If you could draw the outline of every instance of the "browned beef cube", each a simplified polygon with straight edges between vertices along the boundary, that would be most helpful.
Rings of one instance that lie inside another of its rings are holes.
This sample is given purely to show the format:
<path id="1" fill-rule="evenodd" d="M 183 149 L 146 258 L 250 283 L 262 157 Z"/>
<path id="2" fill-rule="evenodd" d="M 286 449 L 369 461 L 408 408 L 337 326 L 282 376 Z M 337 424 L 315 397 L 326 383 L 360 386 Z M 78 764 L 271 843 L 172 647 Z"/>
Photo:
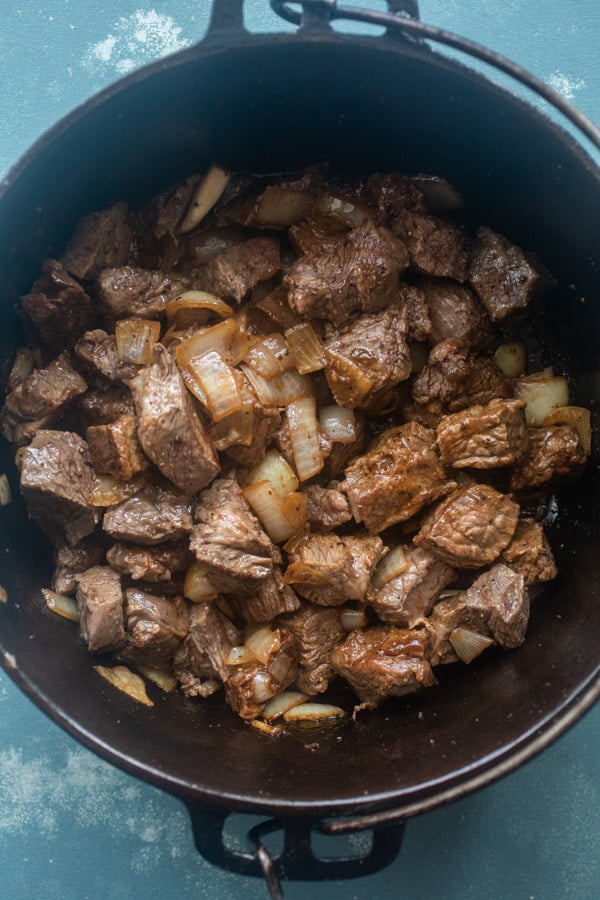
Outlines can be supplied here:
<path id="1" fill-rule="evenodd" d="M 389 429 L 382 433 L 365 454 L 356 458 L 345 470 L 345 479 L 339 486 L 347 495 L 355 520 L 362 523 L 371 534 L 378 533 L 393 524 L 409 519 L 427 505 L 452 490 L 456 484 L 447 479 L 438 457 L 433 433 L 414 421 L 396 428 Z"/>
<path id="2" fill-rule="evenodd" d="M 347 681 L 361 700 L 364 707 L 373 708 L 380 704 L 385 698 L 393 696 L 398 697 L 437 683 L 427 658 L 430 652 L 430 637 L 426 630 L 405 630 L 389 625 L 354 631 L 349 634 L 346 640 L 334 649 L 330 658 L 333 669 Z"/>
<path id="3" fill-rule="evenodd" d="M 85 393 L 87 386 L 83 378 L 73 368 L 69 354 L 64 351 L 45 368 L 35 370 L 9 393 L 0 414 L 0 429 L 3 436 L 13 443 L 20 445 L 27 443 L 39 430 L 45 428 L 56 420 L 73 400 Z"/>
<path id="4" fill-rule="evenodd" d="M 490 637 L 507 649 L 519 646 L 523 641 L 529 618 L 529 599 L 523 576 L 504 565 L 499 563 L 479 576 L 470 588 L 440 602 L 434 607 L 431 619 L 435 638 L 431 664 L 456 661 L 457 657 L 448 639 L 456 628 L 465 628 Z"/>
<path id="5" fill-rule="evenodd" d="M 517 313 L 525 311 L 531 299 L 546 292 L 553 283 L 546 274 L 538 270 L 522 249 L 487 227 L 480 227 L 477 232 L 477 238 L 470 257 L 467 277 L 469 282 L 479 296 L 488 313 L 493 321 L 501 322 Z"/>
<path id="6" fill-rule="evenodd" d="M 285 628 L 293 635 L 298 655 L 299 668 L 296 682 L 298 689 L 310 696 L 326 691 L 334 674 L 329 659 L 332 650 L 346 635 L 340 616 L 340 611 L 336 608 L 325 608 L 308 603 L 304 603 L 301 608 L 284 619 Z"/>
<path id="7" fill-rule="evenodd" d="M 284 278 L 291 307 L 305 318 L 325 318 L 337 325 L 347 321 L 354 312 L 373 312 L 383 309 L 397 297 L 400 273 L 408 264 L 408 253 L 404 244 L 385 229 L 378 229 L 369 223 L 340 236 L 323 241 L 320 249 L 301 257 L 290 269 Z"/>
<path id="8" fill-rule="evenodd" d="M 489 469 L 513 464 L 526 453 L 529 441 L 523 400 L 492 400 L 487 406 L 472 406 L 463 411 L 442 417 L 437 429 L 437 441 L 443 465 L 459 468 Z"/>
<path id="9" fill-rule="evenodd" d="M 409 210 L 423 213 L 427 213 L 427 205 L 423 194 L 408 177 L 397 173 L 375 173 L 368 178 L 361 194 L 362 199 L 369 205 L 376 209 L 378 221 L 388 225 Z"/>
<path id="10" fill-rule="evenodd" d="M 99 474 L 109 474 L 119 479 L 128 480 L 151 465 L 141 448 L 137 435 L 137 421 L 134 416 L 124 415 L 112 423 L 106 425 L 92 426 L 87 429 L 86 435 L 94 469 Z"/>
<path id="11" fill-rule="evenodd" d="M 519 514 L 519 506 L 503 494 L 484 484 L 474 483 L 457 489 L 439 504 L 427 519 L 413 541 L 418 545 L 429 550 L 450 565 L 460 568 L 476 568 L 492 563 L 509 544 L 515 531 Z"/>
<path id="12" fill-rule="evenodd" d="M 378 537 L 327 535 L 310 535 L 289 554 L 289 565 L 285 575 L 286 583 L 294 585 L 296 592 L 307 599 L 324 606 L 339 606 L 347 600 L 364 600 L 372 573 L 384 550 L 383 542 Z"/>
<path id="13" fill-rule="evenodd" d="M 557 569 L 553 554 L 543 529 L 540 524 L 531 519 L 522 518 L 519 521 L 511 542 L 503 552 L 501 558 L 504 563 L 518 573 L 522 574 L 525 580 L 525 584 L 529 586 L 537 582 L 542 582 L 554 579 L 557 574 Z"/>
<path id="14" fill-rule="evenodd" d="M 406 550 L 407 568 L 379 589 L 372 587 L 369 592 L 368 601 L 382 621 L 406 628 L 412 628 L 419 619 L 429 615 L 438 597 L 439 592 L 455 579 L 456 573 L 453 568 L 426 549 L 410 545 Z"/>
<path id="15" fill-rule="evenodd" d="M 258 663 L 250 663 L 231 669 L 229 678 L 224 685 L 228 703 L 242 719 L 252 720 L 261 714 L 268 700 L 280 693 L 294 682 L 297 672 L 297 661 L 294 640 L 291 634 L 283 628 L 279 628 L 279 645 L 266 664 Z"/>
<path id="16" fill-rule="evenodd" d="M 223 592 L 248 594 L 257 589 L 262 581 L 271 577 L 273 572 L 273 562 L 278 561 L 278 552 L 261 526 L 247 502 L 237 481 L 223 478 L 214 482 L 212 486 L 201 494 L 195 512 L 195 520 L 200 523 L 194 526 L 190 542 L 190 548 L 200 563 L 205 566 L 215 587 Z"/>
<path id="17" fill-rule="evenodd" d="M 369 406 L 370 399 L 379 392 L 394 386 L 408 378 L 411 372 L 411 359 L 406 341 L 407 325 L 407 310 L 396 306 L 374 313 L 364 313 L 345 325 L 335 328 L 331 326 L 326 330 L 325 350 L 327 358 L 326 374 L 328 383 L 337 403 L 348 407 Z M 350 362 L 360 379 L 349 379 L 346 361 Z"/>
<path id="18" fill-rule="evenodd" d="M 106 532 L 118 540 L 145 545 L 154 545 L 165 541 L 176 540 L 189 533 L 192 527 L 192 520 L 188 498 L 174 492 L 163 490 L 156 486 L 146 486 L 132 497 L 106 510 L 103 521 L 103 527 Z"/>
<path id="19" fill-rule="evenodd" d="M 118 542 L 111 546 L 106 553 L 106 560 L 113 569 L 122 574 L 128 575 L 134 580 L 141 580 L 149 582 L 157 582 L 170 581 L 175 574 L 185 571 L 193 560 L 186 542 L 166 542 L 153 546 L 142 546 Z"/>
<path id="20" fill-rule="evenodd" d="M 308 505 L 308 519 L 311 530 L 327 533 L 334 530 L 352 519 L 352 514 L 346 496 L 335 487 L 325 488 L 315 484 L 307 486 L 304 490 Z"/>
<path id="21" fill-rule="evenodd" d="M 219 471 L 220 467 L 217 454 L 208 432 L 196 411 L 191 396 L 185 387 L 173 358 L 165 348 L 160 345 L 156 347 L 153 365 L 141 370 L 130 384 L 138 417 L 138 438 L 145 453 L 161 472 L 181 490 L 193 494 L 211 482 Z"/>
<path id="22" fill-rule="evenodd" d="M 120 202 L 110 208 L 87 215 L 78 222 L 74 235 L 70 240 L 61 261 L 65 268 L 77 278 L 90 279 L 96 276 L 104 268 L 124 265 L 129 259 L 134 241 L 132 218 L 125 203 Z"/>
<path id="23" fill-rule="evenodd" d="M 455 224 L 425 212 L 409 210 L 402 212 L 393 222 L 390 230 L 405 243 L 409 251 L 411 267 L 422 274 L 452 278 L 459 282 L 465 279 L 467 268 L 467 253 L 462 232 Z"/>
<path id="24" fill-rule="evenodd" d="M 535 488 L 550 482 L 568 480 L 579 474 L 587 459 L 587 455 L 581 444 L 576 429 L 569 425 L 550 425 L 552 426 L 529 427 L 529 445 L 527 453 L 515 466 L 511 474 L 510 489 L 515 491 Z"/>
<path id="25" fill-rule="evenodd" d="M 496 399 L 509 399 L 514 397 L 515 388 L 513 380 L 503 375 L 492 359 L 480 357 L 472 357 L 470 361 L 470 368 L 468 377 L 463 391 L 459 391 L 454 397 L 449 400 L 449 407 L 451 411 L 458 411 L 476 405 L 485 405 Z"/>
<path id="26" fill-rule="evenodd" d="M 158 319 L 163 315 L 167 304 L 178 297 L 185 289 L 183 282 L 160 270 L 149 270 L 132 266 L 104 268 L 98 276 L 98 287 L 99 297 L 108 320 L 116 320 L 133 317 L 149 319 Z"/>
<path id="27" fill-rule="evenodd" d="M 99 519 L 97 510 L 92 506 L 93 472 L 91 461 L 86 443 L 75 432 L 40 430 L 21 456 L 21 490 L 26 500 L 30 516 L 38 521 L 43 530 L 55 541 L 60 542 L 65 538 L 70 545 L 74 545 L 93 531 Z"/>
<path id="28" fill-rule="evenodd" d="M 40 276 L 33 285 L 31 292 L 21 298 L 21 305 L 34 327 L 42 343 L 52 351 L 57 352 L 74 341 L 89 327 L 94 315 L 94 309 L 90 298 L 77 281 L 70 277 L 62 265 L 55 260 L 49 259 L 44 262 Z"/>
<path id="29" fill-rule="evenodd" d="M 275 565 L 271 576 L 260 583 L 256 591 L 246 596 L 235 596 L 231 595 L 227 598 L 230 608 L 241 618 L 249 623 L 270 622 L 278 616 L 283 614 L 292 612 L 300 607 L 300 601 L 295 592 L 290 586 L 284 583 L 280 568 Z"/>
<path id="30" fill-rule="evenodd" d="M 415 403 L 407 403 L 402 409 L 402 416 L 406 422 L 416 422 L 425 428 L 435 431 L 437 428 L 444 414 L 444 407 L 440 400 L 431 400 L 428 404 L 422 405 Z"/>
<path id="31" fill-rule="evenodd" d="M 127 588 L 124 593 L 125 627 L 128 642 L 119 654 L 125 660 L 130 660 L 140 665 L 157 666 L 169 665 L 177 649 L 188 633 L 188 607 L 182 597 L 169 598 L 150 594 L 135 588 Z"/>
<path id="32" fill-rule="evenodd" d="M 253 409 L 253 431 L 250 445 L 232 445 L 224 452 L 239 465 L 251 467 L 258 464 L 263 458 L 268 447 L 281 425 L 282 420 L 280 411 L 274 407 L 265 407 L 256 400 Z"/>
<path id="33" fill-rule="evenodd" d="M 427 295 L 423 287 L 400 283 L 400 299 L 407 311 L 407 337 L 412 340 L 420 342 L 428 340 L 432 332 L 432 323 Z"/>
<path id="34" fill-rule="evenodd" d="M 240 303 L 249 291 L 259 283 L 270 279 L 280 271 L 281 266 L 279 241 L 268 237 L 259 237 L 236 243 L 218 253 L 204 266 L 194 272 L 194 285 L 221 298 L 231 298 Z"/>
<path id="35" fill-rule="evenodd" d="M 136 374 L 140 368 L 136 365 L 122 362 L 118 356 L 115 336 L 100 329 L 95 329 L 84 333 L 73 349 L 83 370 L 92 378 L 101 383 L 129 382 Z"/>
<path id="36" fill-rule="evenodd" d="M 185 211 L 196 187 L 202 178 L 202 174 L 193 174 L 166 191 L 152 197 L 142 210 L 141 215 L 144 227 L 151 230 L 159 238 L 175 233 L 177 225 Z"/>
<path id="37" fill-rule="evenodd" d="M 135 415 L 135 408 L 130 390 L 126 387 L 114 385 L 103 389 L 91 389 L 76 399 L 75 405 L 85 427 L 109 424 L 117 420 L 122 415 Z"/>
<path id="38" fill-rule="evenodd" d="M 54 592 L 69 595 L 77 588 L 77 576 L 90 568 L 99 564 L 104 560 L 105 552 L 105 545 L 93 534 L 73 546 L 63 544 L 57 547 L 54 554 L 54 571 L 52 584 Z"/>
<path id="39" fill-rule="evenodd" d="M 492 360 L 472 355 L 466 343 L 449 337 L 436 345 L 430 353 L 427 363 L 414 380 L 412 390 L 414 400 L 421 405 L 426 405 L 436 400 L 449 405 L 451 410 L 459 410 L 477 404 L 485 404 L 494 399 L 514 397 L 514 385 L 510 378 L 504 376 Z"/>
<path id="40" fill-rule="evenodd" d="M 214 693 L 229 677 L 229 669 L 226 662 L 232 648 L 241 642 L 241 634 L 229 619 L 212 603 L 203 602 L 193 604 L 189 612 L 189 633 L 176 650 L 174 661 L 174 671 L 183 693 L 191 697 L 206 697 Z"/>
<path id="41" fill-rule="evenodd" d="M 126 638 L 124 627 L 123 594 L 119 575 L 107 566 L 95 566 L 77 576 L 77 602 L 80 614 L 80 631 L 91 652 L 103 652 L 116 649 L 124 645 Z"/>
<path id="42" fill-rule="evenodd" d="M 468 288 L 450 279 L 425 279 L 420 285 L 424 292 L 429 311 L 431 326 L 431 337 L 435 344 L 450 338 L 462 341 L 471 346 L 479 346 L 489 334 L 490 323 L 476 295 Z"/>

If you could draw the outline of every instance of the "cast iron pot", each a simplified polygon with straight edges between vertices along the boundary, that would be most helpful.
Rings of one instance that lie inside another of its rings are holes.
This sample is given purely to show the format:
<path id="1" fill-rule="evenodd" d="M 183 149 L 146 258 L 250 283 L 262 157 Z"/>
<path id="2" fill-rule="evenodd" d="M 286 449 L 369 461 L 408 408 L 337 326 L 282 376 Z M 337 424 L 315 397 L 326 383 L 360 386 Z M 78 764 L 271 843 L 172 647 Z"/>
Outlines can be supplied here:
<path id="1" fill-rule="evenodd" d="M 403 16 L 380 16 L 389 29 L 383 37 L 339 35 L 327 20 L 342 13 L 331 0 L 305 0 L 304 6 L 273 3 L 286 17 L 303 21 L 295 34 L 251 35 L 243 30 L 242 0 L 217 0 L 208 36 L 201 44 L 133 74 L 86 103 L 42 137 L 4 181 L 0 201 L 0 295 L 3 306 L 0 355 L 5 373 L 20 335 L 14 305 L 32 283 L 44 258 L 59 254 L 80 215 L 126 198 L 134 207 L 150 195 L 214 161 L 237 170 L 278 172 L 325 160 L 334 167 L 366 171 L 430 172 L 445 176 L 462 192 L 472 221 L 485 223 L 540 255 L 563 287 L 548 304 L 549 362 L 568 367 L 573 383 L 572 402 L 594 408 L 600 389 L 598 274 L 600 263 L 600 171 L 567 132 L 479 74 L 429 49 L 422 36 L 456 40 Z M 0 605 L 0 647 L 3 667 L 27 695 L 78 740 L 121 768 L 184 799 L 192 811 L 197 846 L 210 860 L 245 874 L 267 873 L 275 896 L 277 875 L 312 878 L 364 874 L 392 859 L 401 841 L 401 821 L 486 785 L 538 752 L 583 714 L 600 695 L 599 478 L 595 455 L 581 483 L 560 499 L 558 518 L 551 534 L 561 574 L 534 605 L 527 642 L 514 652 L 489 651 L 470 667 L 445 667 L 437 687 L 333 729 L 271 739 L 244 725 L 217 696 L 201 703 L 156 692 L 151 710 L 111 688 L 97 674 L 75 627 L 46 611 L 39 588 L 49 585 L 50 552 L 18 499 L 0 511 L 0 544 L 8 602 Z M 314 822 L 329 832 L 377 826 L 373 851 L 364 858 L 324 863 L 311 857 L 309 829 Z M 257 853 L 234 853 L 223 848 L 221 829 L 230 810 L 251 811 L 278 817 L 254 833 Z M 283 821 L 287 838 L 283 853 L 270 857 L 260 839 Z M 3 444 L 0 470 L 10 473 L 14 497 L 19 498 L 16 472 L 8 447 Z M 599 133 L 563 102 L 562 107 L 600 147 Z M 390 4 L 392 10 L 416 13 L 413 3 Z"/>

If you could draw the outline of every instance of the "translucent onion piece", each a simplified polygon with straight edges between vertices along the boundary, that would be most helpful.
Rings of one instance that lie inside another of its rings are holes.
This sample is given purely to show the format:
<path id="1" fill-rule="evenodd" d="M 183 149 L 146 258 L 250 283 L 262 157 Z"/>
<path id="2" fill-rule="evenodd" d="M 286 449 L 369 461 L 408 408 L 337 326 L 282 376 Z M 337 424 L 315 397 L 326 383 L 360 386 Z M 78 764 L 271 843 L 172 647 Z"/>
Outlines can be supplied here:
<path id="1" fill-rule="evenodd" d="M 261 195 L 255 217 L 259 224 L 277 227 L 287 227 L 305 218 L 310 211 L 312 200 L 310 194 L 304 191 L 289 188 L 279 185 L 269 185 Z"/>
<path id="2" fill-rule="evenodd" d="M 282 499 L 298 489 L 299 482 L 293 470 L 283 456 L 278 450 L 273 449 L 267 452 L 262 461 L 250 471 L 246 483 L 250 485 L 263 481 L 269 481 L 276 490 Z"/>
<path id="3" fill-rule="evenodd" d="M 569 405 L 569 396 L 568 383 L 565 377 L 555 375 L 553 370 L 549 369 L 518 379 L 515 388 L 515 397 L 526 402 L 525 417 L 529 425 L 540 425 L 555 409 Z"/>
<path id="4" fill-rule="evenodd" d="M 77 603 L 72 597 L 60 594 L 48 589 L 42 589 L 42 593 L 44 597 L 48 609 L 60 616 L 74 622 L 79 622 L 80 615 Z"/>
<path id="5" fill-rule="evenodd" d="M 117 354 L 120 361 L 140 365 L 149 365 L 152 361 L 154 344 L 159 340 L 161 327 L 159 322 L 145 319 L 131 318 L 117 321 L 115 327 Z"/>
<path id="6" fill-rule="evenodd" d="M 23 382 L 33 371 L 35 364 L 32 350 L 27 347 L 19 347 L 17 349 L 13 364 L 9 375 L 8 388 L 10 390 L 14 389 L 18 384 Z"/>
<path id="7" fill-rule="evenodd" d="M 283 500 L 270 481 L 263 481 L 243 487 L 244 495 L 269 536 L 274 543 L 281 543 L 287 541 L 294 533 L 296 529 L 283 512 Z"/>
<path id="8" fill-rule="evenodd" d="M 120 481 L 110 475 L 99 475 L 95 474 L 91 498 L 91 502 L 93 506 L 102 507 L 107 507 L 115 505 L 131 497 L 136 493 L 147 483 L 147 479 L 143 475 L 138 477 L 134 476 L 130 481 Z"/>
<path id="9" fill-rule="evenodd" d="M 174 675 L 163 670 L 148 667 L 138 666 L 139 672 L 148 680 L 152 682 L 168 693 L 174 691 L 177 685 L 177 680 Z"/>
<path id="10" fill-rule="evenodd" d="M 460 209 L 464 206 L 464 200 L 460 194 L 446 179 L 436 176 L 424 174 L 420 174 L 410 177 L 410 181 L 424 194 L 427 204 L 432 211 L 454 211 Z"/>
<path id="11" fill-rule="evenodd" d="M 256 340 L 250 347 L 246 355 L 245 360 L 259 375 L 268 380 L 289 370 L 295 368 L 295 360 L 286 340 L 282 334 L 275 333 Z"/>
<path id="12" fill-rule="evenodd" d="M 220 198 L 230 179 L 230 173 L 214 164 L 199 183 L 194 192 L 184 216 L 180 221 L 176 229 L 179 234 L 185 234 L 193 230 L 199 224 Z"/>
<path id="13" fill-rule="evenodd" d="M 8 599 L 7 591 L 4 587 L 0 585 L 0 603 L 5 604 L 7 603 Z"/>
<path id="14" fill-rule="evenodd" d="M 108 682 L 116 688 L 138 702 L 148 706 L 154 706 L 153 701 L 147 696 L 145 683 L 142 678 L 124 666 L 117 666 L 112 668 L 103 666 L 94 666 L 95 670 Z"/>
<path id="15" fill-rule="evenodd" d="M 223 360 L 219 353 L 215 351 L 210 351 L 202 356 L 192 358 L 185 366 L 186 371 L 198 385 L 205 398 L 204 402 L 214 422 L 218 422 L 243 407 L 242 384 L 241 376 Z"/>
<path id="16" fill-rule="evenodd" d="M 225 660 L 226 665 L 233 666 L 243 665 L 252 662 L 256 662 L 256 657 L 249 647 L 245 645 L 238 645 L 232 647 L 228 655 Z"/>
<path id="17" fill-rule="evenodd" d="M 288 566 L 283 579 L 285 584 L 305 584 L 317 586 L 330 586 L 330 577 L 319 568 L 317 564 L 312 564 L 301 562 L 293 562 Z"/>
<path id="18" fill-rule="evenodd" d="M 329 193 L 324 193 L 319 196 L 313 205 L 312 212 L 313 215 L 322 216 L 332 219 L 337 223 L 348 228 L 353 228 L 358 227 L 363 224 L 370 218 L 371 214 L 367 208 L 357 204 L 349 198 Z"/>
<path id="19" fill-rule="evenodd" d="M 183 591 L 185 597 L 194 602 L 201 602 L 213 599 L 217 596 L 217 591 L 211 581 L 208 573 L 205 567 L 197 561 L 193 561 L 185 572 Z"/>
<path id="20" fill-rule="evenodd" d="M 323 369 L 327 363 L 322 342 L 311 324 L 305 321 L 285 331 L 285 337 L 295 359 L 297 371 L 304 375 Z"/>
<path id="21" fill-rule="evenodd" d="M 249 366 L 242 364 L 241 369 L 253 388 L 262 406 L 281 407 L 286 406 L 293 401 L 303 397 L 312 396 L 312 386 L 310 380 L 295 370 L 291 370 L 270 379 L 265 379 Z"/>
<path id="22" fill-rule="evenodd" d="M 346 711 L 337 706 L 323 703 L 307 702 L 293 707 L 283 714 L 284 721 L 291 722 L 312 722 L 321 721 L 326 719 L 341 718 L 347 715 Z"/>
<path id="23" fill-rule="evenodd" d="M 268 723 L 260 719 L 254 719 L 249 722 L 250 726 L 257 730 L 272 736 L 276 736 L 285 732 L 284 728 L 281 724 L 273 725 Z"/>
<path id="24" fill-rule="evenodd" d="M 347 607 L 340 610 L 340 616 L 342 627 L 348 632 L 358 629 L 364 628 L 367 624 L 367 616 L 365 610 Z"/>
<path id="25" fill-rule="evenodd" d="M 301 492 L 291 492 L 282 500 L 282 513 L 288 521 L 294 528 L 296 532 L 301 529 L 308 519 L 308 502 L 305 494 Z"/>
<path id="26" fill-rule="evenodd" d="M 525 345 L 521 340 L 503 344 L 498 347 L 494 354 L 494 362 L 504 375 L 510 378 L 518 378 L 525 374 L 527 367 L 527 351 Z"/>
<path id="27" fill-rule="evenodd" d="M 447 598 L 455 596 L 462 592 L 460 589 L 443 589 L 438 595 L 437 600 L 438 602 Z"/>
<path id="28" fill-rule="evenodd" d="M 279 630 L 273 630 L 269 624 L 249 628 L 244 641 L 245 645 L 262 664 L 266 665 L 269 661 L 271 657 L 281 647 L 281 638 Z"/>
<path id="29" fill-rule="evenodd" d="M 307 700 L 307 695 L 300 692 L 291 690 L 285 691 L 278 695 L 268 702 L 264 709 L 262 714 L 263 718 L 270 722 L 282 717 L 288 710 L 303 703 Z"/>
<path id="30" fill-rule="evenodd" d="M 269 332 L 284 331 L 292 327 L 300 322 L 299 316 L 292 310 L 287 301 L 285 294 L 277 290 L 253 304 L 253 314 L 258 314 L 261 320 L 264 320 L 264 325 L 269 327 Z"/>
<path id="31" fill-rule="evenodd" d="M 569 425 L 577 431 L 581 445 L 586 455 L 591 454 L 592 442 L 591 419 L 590 409 L 574 406 L 557 407 L 543 422 L 544 425 Z"/>
<path id="32" fill-rule="evenodd" d="M 451 632 L 449 636 L 449 640 L 458 657 L 465 663 L 469 663 L 479 655 L 488 647 L 494 643 L 493 639 L 472 630 L 462 627 L 458 627 Z"/>
<path id="33" fill-rule="evenodd" d="M 213 313 L 222 319 L 230 318 L 234 313 L 234 309 L 222 300 L 211 294 L 203 291 L 192 290 L 183 293 L 175 300 L 169 303 L 165 308 L 167 321 L 175 328 L 184 329 L 193 325 L 204 325 Z"/>
<path id="34" fill-rule="evenodd" d="M 231 365 L 236 365 L 243 359 L 248 348 L 248 337 L 245 331 L 245 316 L 237 315 L 215 325 L 200 329 L 187 338 L 183 339 L 176 347 L 176 358 L 180 367 L 184 368 L 192 358 L 201 356 L 211 351 L 217 351 L 224 361 Z"/>
<path id="35" fill-rule="evenodd" d="M 339 443 L 353 443 L 356 439 L 356 422 L 354 410 L 348 408 L 335 405 L 331 405 L 321 408 L 319 415 L 319 419 L 322 430 L 331 441 Z"/>
<path id="36" fill-rule="evenodd" d="M 0 506 L 5 506 L 11 503 L 12 499 L 12 495 L 7 475 L 4 473 L 0 475 Z"/>
<path id="37" fill-rule="evenodd" d="M 405 571 L 408 567 L 405 553 L 405 549 L 403 545 L 398 545 L 387 553 L 378 564 L 372 576 L 372 583 L 378 589 L 382 587 L 398 575 Z"/>
<path id="38" fill-rule="evenodd" d="M 233 445 L 251 446 L 254 432 L 254 419 L 255 415 L 253 398 L 245 396 L 242 390 L 243 401 L 242 406 L 237 411 L 215 423 L 211 431 L 212 440 L 217 450 L 222 451 Z"/>
<path id="39" fill-rule="evenodd" d="M 277 690 L 270 676 L 267 672 L 258 672 L 253 676 L 251 683 L 251 689 L 252 699 L 257 703 L 265 703 L 277 694 Z"/>
<path id="40" fill-rule="evenodd" d="M 326 372 L 328 381 L 337 400 L 342 403 L 347 402 L 357 407 L 366 398 L 373 386 L 372 381 L 365 375 L 363 371 L 350 360 L 333 350 L 327 349 L 325 351 L 327 361 Z"/>
<path id="41" fill-rule="evenodd" d="M 319 425 L 316 415 L 316 402 L 314 397 L 306 397 L 287 404 L 286 412 L 296 472 L 300 481 L 305 481 L 317 474 L 323 468 L 324 462 L 319 443 Z"/>

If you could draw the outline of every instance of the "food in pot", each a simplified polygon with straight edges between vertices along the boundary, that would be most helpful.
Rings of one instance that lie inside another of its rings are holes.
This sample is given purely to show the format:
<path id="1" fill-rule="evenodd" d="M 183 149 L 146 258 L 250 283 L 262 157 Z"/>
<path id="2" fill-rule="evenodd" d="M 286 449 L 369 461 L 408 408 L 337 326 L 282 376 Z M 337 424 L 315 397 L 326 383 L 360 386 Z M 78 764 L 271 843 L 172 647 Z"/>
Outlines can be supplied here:
<path id="1" fill-rule="evenodd" d="M 43 261 L 39 278 L 20 303 L 29 344 L 17 352 L 0 418 L 2 434 L 14 447 L 26 506 L 54 546 L 54 582 L 44 592 L 49 609 L 77 622 L 90 653 L 112 653 L 116 667 L 96 670 L 145 703 L 151 702 L 128 666 L 155 683 L 200 700 L 220 691 L 234 711 L 269 734 L 281 730 L 278 724 L 341 716 L 343 709 L 322 695 L 342 679 L 351 687 L 359 710 L 435 684 L 443 663 L 469 663 L 493 644 L 509 650 L 523 642 L 536 587 L 557 575 L 552 550 L 536 514 L 545 496 L 579 475 L 591 450 L 589 411 L 570 405 L 566 374 L 533 363 L 527 346 L 553 280 L 534 257 L 485 225 L 472 231 L 459 220 L 459 195 L 438 178 L 441 192 L 422 190 L 436 179 L 388 174 L 343 179 L 316 168 L 292 178 L 233 176 L 217 166 L 155 197 L 136 212 L 122 202 L 83 218 L 60 259 Z M 450 210 L 435 204 L 450 192 L 455 199 Z"/>

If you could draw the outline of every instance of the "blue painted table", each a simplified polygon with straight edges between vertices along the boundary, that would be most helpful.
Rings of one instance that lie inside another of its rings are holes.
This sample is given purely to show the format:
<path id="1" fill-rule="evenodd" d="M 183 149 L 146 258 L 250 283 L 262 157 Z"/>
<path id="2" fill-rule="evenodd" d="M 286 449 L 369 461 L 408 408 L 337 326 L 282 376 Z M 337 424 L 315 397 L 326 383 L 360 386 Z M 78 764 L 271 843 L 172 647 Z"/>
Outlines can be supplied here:
<path id="1" fill-rule="evenodd" d="M 205 862 L 195 853 L 186 812 L 179 802 L 115 769 L 81 747 L 49 721 L 0 672 L 0 900 L 163 900 L 167 897 L 228 900 L 266 897 L 265 887 L 258 881 L 227 874 Z M 286 896 L 354 900 L 394 897 L 454 900 L 596 900 L 600 892 L 600 709 L 599 705 L 559 741 L 520 770 L 471 797 L 409 823 L 400 859 L 382 873 L 354 881 L 312 885 L 286 884 Z M 0 103 L 3 113 L 0 135 L 0 172 L 5 172 L 47 127 L 97 90 L 136 67 L 198 40 L 208 25 L 207 0 L 168 0 L 152 5 L 141 0 L 108 0 L 102 5 L 90 0 L 27 0 L 23 3 L 3 3 L 0 13 Z M 575 102 L 590 116 L 600 122 L 600 4 L 595 0 L 521 0 L 421 0 L 422 19 L 461 33 L 517 60 Z M 249 30 L 277 30 L 282 26 L 268 9 L 267 0 L 247 0 L 246 13 Z M 359 5 L 383 9 L 383 2 L 364 0 Z"/>

